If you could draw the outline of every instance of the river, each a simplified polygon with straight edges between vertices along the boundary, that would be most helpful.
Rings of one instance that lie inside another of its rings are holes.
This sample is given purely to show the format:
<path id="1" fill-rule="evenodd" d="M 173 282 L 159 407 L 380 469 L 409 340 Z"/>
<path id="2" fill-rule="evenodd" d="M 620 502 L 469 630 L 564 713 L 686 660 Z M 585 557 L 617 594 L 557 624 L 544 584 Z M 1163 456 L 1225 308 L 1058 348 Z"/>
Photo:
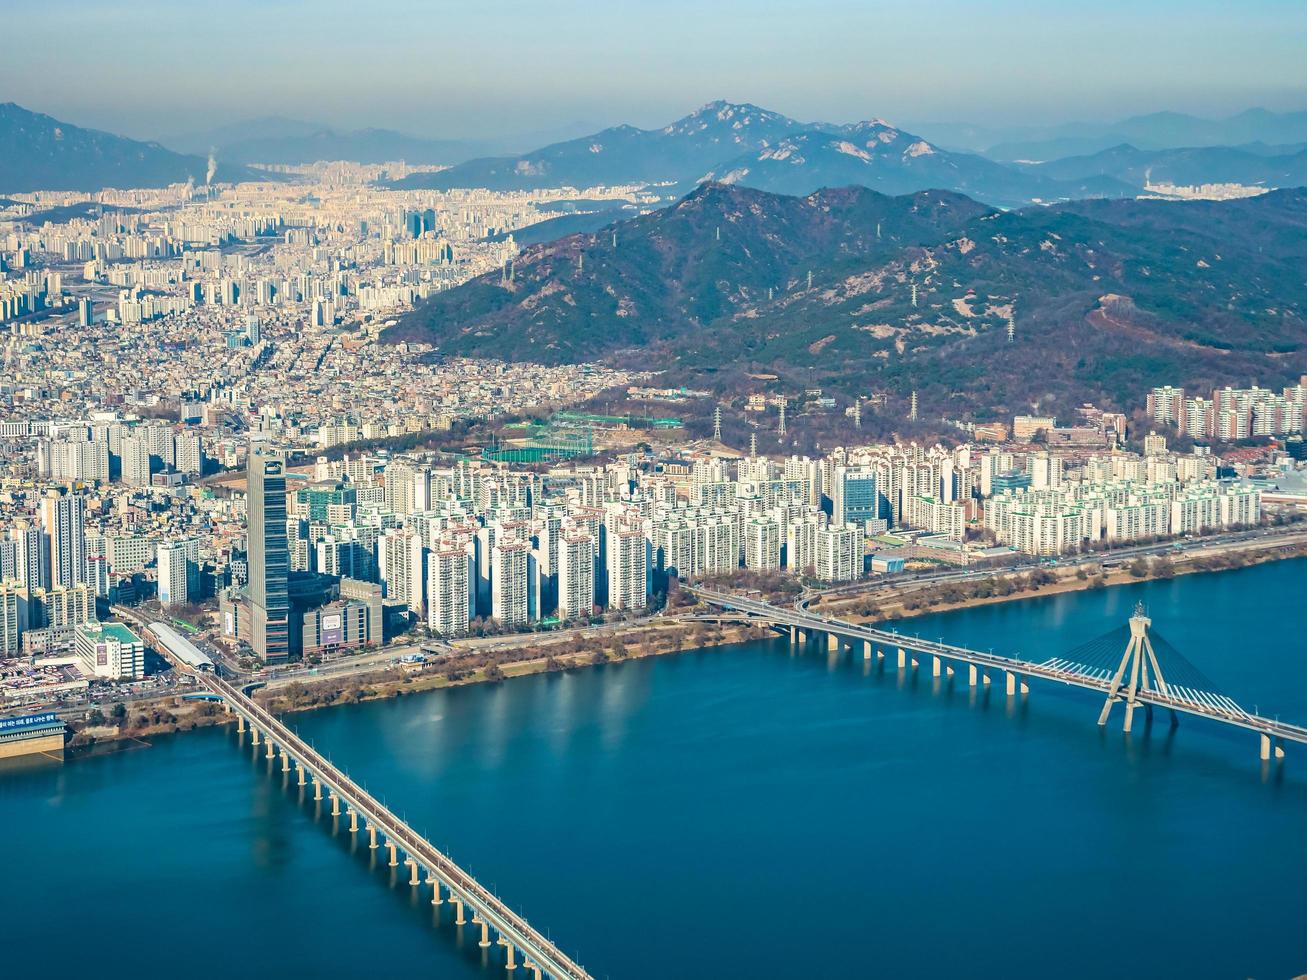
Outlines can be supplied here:
<path id="1" fill-rule="evenodd" d="M 999 684 L 973 697 L 963 675 L 937 688 L 926 670 L 913 677 L 772 640 L 292 715 L 293 726 L 602 978 L 1049 976 L 1285 977 L 1306 971 L 1307 749 L 1291 746 L 1283 767 L 1258 762 L 1256 738 L 1192 720 L 1122 735 L 1119 707 L 1106 732 L 1094 725 L 1101 703 L 1084 693 L 1034 682 L 1028 700 L 1008 703 Z M 47 768 L 0 772 L 0 822 L 8 837 L 0 895 L 5 975 L 130 977 L 177 972 L 197 980 L 287 976 L 501 977 L 503 952 L 456 933 L 449 904 L 435 909 L 371 853 L 265 766 L 229 727 L 158 739 L 153 747 Z M 1243 706 L 1307 722 L 1307 559 L 1240 570 L 985 606 L 902 622 L 904 631 L 1043 660 L 1124 623 L 1136 600 L 1146 601 L 1156 629 Z"/>

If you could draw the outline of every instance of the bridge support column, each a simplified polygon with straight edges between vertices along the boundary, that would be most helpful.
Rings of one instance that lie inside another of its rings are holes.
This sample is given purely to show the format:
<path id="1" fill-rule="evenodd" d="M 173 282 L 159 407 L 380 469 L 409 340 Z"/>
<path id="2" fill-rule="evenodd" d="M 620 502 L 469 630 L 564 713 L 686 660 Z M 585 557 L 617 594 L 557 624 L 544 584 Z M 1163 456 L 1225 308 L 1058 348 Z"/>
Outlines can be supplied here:
<path id="1" fill-rule="evenodd" d="M 314 795 L 314 801 L 319 803 L 322 799 L 322 788 L 321 783 L 316 774 L 313 778 L 313 783 L 315 792 Z"/>
<path id="2" fill-rule="evenodd" d="M 441 895 L 441 886 L 438 879 L 433 877 L 429 880 L 432 887 L 432 895 L 431 904 L 435 906 L 442 905 L 444 900 Z"/>
<path id="3" fill-rule="evenodd" d="M 246 730 L 246 722 L 243 714 L 238 714 L 238 732 L 243 734 Z"/>
<path id="4" fill-rule="evenodd" d="M 252 745 L 257 746 L 260 742 L 260 733 L 258 728 L 251 724 L 252 738 Z"/>
<path id="5" fill-rule="evenodd" d="M 420 883 L 417 862 L 411 857 L 405 862 L 411 866 L 410 885 L 416 888 Z"/>
<path id="6" fill-rule="evenodd" d="M 352 834 L 358 832 L 357 811 L 350 807 L 349 814 L 350 819 L 349 830 Z"/>
<path id="7" fill-rule="evenodd" d="M 871 661 L 873 654 L 873 646 L 870 640 L 863 641 L 863 657 L 864 661 Z"/>
<path id="8" fill-rule="evenodd" d="M 388 841 L 386 845 L 389 851 L 389 859 L 388 866 L 393 867 L 398 867 L 397 852 L 397 848 L 393 841 Z"/>
<path id="9" fill-rule="evenodd" d="M 330 796 L 332 805 L 331 812 L 331 816 L 336 817 L 340 816 L 340 798 L 334 791 L 330 791 Z"/>
<path id="10" fill-rule="evenodd" d="M 906 651 L 900 647 L 897 652 L 897 665 L 899 670 L 904 670 L 906 667 Z"/>
<path id="11" fill-rule="evenodd" d="M 369 849 L 376 849 L 378 846 L 376 835 L 376 829 L 374 825 L 369 824 L 367 828 L 369 835 Z"/>
<path id="12" fill-rule="evenodd" d="M 876 648 L 875 655 L 877 662 L 880 662 L 884 660 L 884 651 L 880 648 Z"/>
<path id="13" fill-rule="evenodd" d="M 1010 671 L 1006 671 L 1006 693 L 1009 697 L 1014 695 L 1016 692 L 1016 675 Z"/>
<path id="14" fill-rule="evenodd" d="M 945 673 L 946 677 L 951 678 L 954 676 L 955 672 L 954 667 L 948 664 L 945 668 Z"/>
<path id="15" fill-rule="evenodd" d="M 1020 678 L 1019 688 L 1021 695 L 1029 695 L 1029 687 L 1028 680 L 1023 674 Z"/>
<path id="16" fill-rule="evenodd" d="M 969 686 L 973 688 L 977 686 L 978 680 L 978 671 L 975 664 L 970 664 L 968 668 L 969 672 Z"/>
<path id="17" fill-rule="evenodd" d="M 840 648 L 840 637 L 834 633 L 827 633 L 827 645 L 828 651 L 834 652 L 838 652 Z"/>
<path id="18" fill-rule="evenodd" d="M 298 785 L 302 787 L 306 785 L 305 769 L 302 763 L 298 767 Z"/>
<path id="19" fill-rule="evenodd" d="M 792 645 L 796 645 L 799 641 L 799 629 L 795 626 L 791 626 L 789 629 L 789 640 Z"/>
<path id="20" fill-rule="evenodd" d="M 480 924 L 481 926 L 481 937 L 478 945 L 482 948 L 488 948 L 491 944 L 489 937 L 488 924 L 486 921 L 482 920 Z"/>
<path id="21" fill-rule="evenodd" d="M 1265 734 L 1260 734 L 1260 749 L 1259 756 L 1262 761 L 1266 761 L 1270 759 L 1271 751 L 1271 740 L 1269 736 Z"/>
<path id="22" fill-rule="evenodd" d="M 932 657 L 932 676 L 936 678 L 941 677 L 941 659 L 936 655 Z"/>
<path id="23" fill-rule="evenodd" d="M 456 909 L 456 915 L 455 924 L 460 926 L 466 924 L 466 919 L 464 915 L 464 909 L 462 900 L 455 896 L 453 899 Z"/>
<path id="24" fill-rule="evenodd" d="M 506 970 L 511 971 L 515 970 L 517 966 L 515 959 L 515 948 L 511 942 L 506 944 L 506 961 L 505 966 Z"/>
<path id="25" fill-rule="evenodd" d="M 1283 739 L 1276 739 L 1274 745 L 1274 758 L 1281 761 L 1285 756 L 1285 751 Z"/>
<path id="26" fill-rule="evenodd" d="M 1128 734 L 1132 728 L 1133 715 L 1136 707 L 1136 702 L 1131 699 L 1127 699 L 1125 706 L 1125 715 L 1123 731 Z"/>
<path id="27" fill-rule="evenodd" d="M 282 753 L 282 772 L 287 774 L 290 770 L 290 757 L 283 746 Z"/>
<path id="28" fill-rule="evenodd" d="M 265 755 L 268 760 L 272 760 L 275 755 L 274 748 L 274 744 L 270 738 L 266 738 L 266 751 Z"/>

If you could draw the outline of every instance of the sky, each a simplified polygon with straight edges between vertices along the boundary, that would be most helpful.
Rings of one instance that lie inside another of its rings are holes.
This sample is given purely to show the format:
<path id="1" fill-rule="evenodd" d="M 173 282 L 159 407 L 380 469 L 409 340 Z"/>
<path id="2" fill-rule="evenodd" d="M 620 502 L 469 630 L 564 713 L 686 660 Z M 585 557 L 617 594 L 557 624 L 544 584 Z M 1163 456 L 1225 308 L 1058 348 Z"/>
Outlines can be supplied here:
<path id="1" fill-rule="evenodd" d="M 1219 116 L 1257 105 L 1280 110 L 1307 109 L 1307 3 L 1302 0 L 1041 0 L 806 0 L 699 0 L 463 0 L 2 0 L 0 31 L 7 35 L 0 61 L 0 102 L 12 101 L 71 122 L 147 139 L 198 131 L 248 118 L 278 115 L 345 128 L 378 126 L 443 138 L 501 136 L 586 124 L 661 125 L 715 98 L 751 102 L 806 120 L 969 121 L 992 126 L 1110 119 L 1164 109 Z"/>

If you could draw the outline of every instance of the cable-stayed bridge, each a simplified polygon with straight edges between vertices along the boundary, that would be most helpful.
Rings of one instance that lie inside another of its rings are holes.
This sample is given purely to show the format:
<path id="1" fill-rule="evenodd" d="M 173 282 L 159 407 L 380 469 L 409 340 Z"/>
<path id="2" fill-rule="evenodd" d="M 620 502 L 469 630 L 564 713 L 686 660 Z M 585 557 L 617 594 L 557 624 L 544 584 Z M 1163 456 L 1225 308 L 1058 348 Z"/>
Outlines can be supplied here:
<path id="1" fill-rule="evenodd" d="M 990 684 L 990 671 L 1004 675 L 1007 696 L 1027 695 L 1031 678 L 1052 681 L 1102 694 L 1105 700 L 1098 723 L 1105 726 L 1116 703 L 1124 704 L 1124 731 L 1131 731 L 1135 712 L 1142 707 L 1150 718 L 1154 708 L 1169 710 L 1173 725 L 1182 713 L 1258 733 L 1261 759 L 1283 758 L 1285 742 L 1307 744 L 1307 728 L 1251 713 L 1223 693 L 1202 672 L 1154 630 L 1141 605 L 1126 624 L 1059 656 L 1036 662 L 939 642 L 830 618 L 745 597 L 691 586 L 683 587 L 702 602 L 748 620 L 788 630 L 793 644 L 824 635 L 829 649 L 860 648 L 865 659 L 896 656 L 899 669 L 916 669 L 924 658 L 929 658 L 933 676 L 952 675 L 957 664 L 967 667 L 970 686 Z"/>

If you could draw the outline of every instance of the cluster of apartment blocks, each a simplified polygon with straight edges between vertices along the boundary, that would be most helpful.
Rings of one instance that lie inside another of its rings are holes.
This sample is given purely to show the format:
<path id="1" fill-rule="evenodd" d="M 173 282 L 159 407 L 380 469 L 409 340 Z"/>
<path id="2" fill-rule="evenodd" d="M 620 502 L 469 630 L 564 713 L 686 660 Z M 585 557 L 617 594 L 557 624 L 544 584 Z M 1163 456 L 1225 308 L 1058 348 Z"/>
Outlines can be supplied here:
<path id="1" fill-rule="evenodd" d="M 1169 386 L 1154 387 L 1146 397 L 1146 413 L 1155 423 L 1173 427 L 1181 433 L 1195 438 L 1231 441 L 1259 436 L 1301 434 L 1307 426 L 1307 375 L 1296 385 L 1284 388 L 1280 394 L 1256 386 L 1246 389 L 1227 387 L 1215 390 L 1209 399 L 1199 396 L 1187 397 L 1185 389 Z"/>

